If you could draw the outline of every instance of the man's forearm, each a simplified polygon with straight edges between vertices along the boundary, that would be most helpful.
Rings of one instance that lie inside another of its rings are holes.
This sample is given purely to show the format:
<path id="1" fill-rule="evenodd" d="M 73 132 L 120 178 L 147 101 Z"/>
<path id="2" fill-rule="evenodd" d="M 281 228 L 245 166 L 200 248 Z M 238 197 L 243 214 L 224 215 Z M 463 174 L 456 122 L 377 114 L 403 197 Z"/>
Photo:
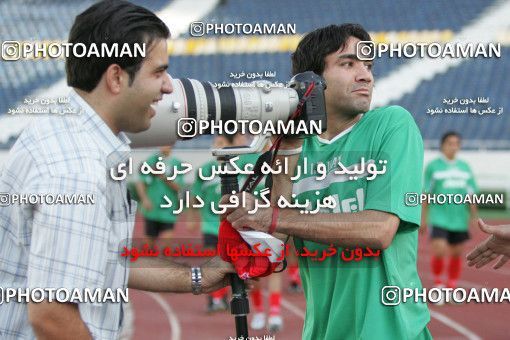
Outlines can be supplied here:
<path id="1" fill-rule="evenodd" d="M 399 219 L 397 216 L 387 213 L 378 211 L 370 210 L 353 213 L 323 213 L 312 215 L 304 215 L 293 209 L 282 209 L 279 216 L 276 231 L 285 234 L 320 243 L 329 244 L 344 247 L 352 247 L 356 246 L 365 247 L 371 247 L 377 249 L 386 249 L 391 243 L 394 235 L 398 227 Z"/>
<path id="2" fill-rule="evenodd" d="M 310 215 L 304 215 L 293 209 L 282 209 L 279 216 L 276 231 L 288 235 L 299 237 L 304 239 L 327 244 L 333 244 L 337 246 L 366 246 L 384 250 L 390 245 L 399 223 L 399 218 L 391 214 L 378 211 L 364 211 L 356 213 L 325 213 Z M 292 194 L 292 182 L 291 178 L 294 174 L 300 154 L 276 158 L 283 162 L 287 158 L 289 173 L 273 175 L 272 204 L 276 205 L 278 198 L 283 195 L 288 201 Z"/>
<path id="3" fill-rule="evenodd" d="M 140 258 L 135 262 L 135 266 L 130 268 L 128 287 L 130 288 L 158 292 L 191 292 L 191 273 L 189 267 L 168 260 L 156 258 Z"/>

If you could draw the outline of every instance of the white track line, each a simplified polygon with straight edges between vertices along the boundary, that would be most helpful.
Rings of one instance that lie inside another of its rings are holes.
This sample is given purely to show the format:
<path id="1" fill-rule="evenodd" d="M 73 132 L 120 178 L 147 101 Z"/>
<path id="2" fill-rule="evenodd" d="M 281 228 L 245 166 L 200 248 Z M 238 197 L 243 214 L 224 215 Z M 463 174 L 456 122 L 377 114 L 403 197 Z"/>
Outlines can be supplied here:
<path id="1" fill-rule="evenodd" d="M 482 339 L 477 334 L 470 330 L 443 314 L 431 309 L 431 305 L 429 309 L 431 316 L 440 322 L 462 334 L 471 340 L 475 340 Z M 476 289 L 480 289 L 484 288 L 491 289 L 490 287 L 480 285 L 476 283 L 468 281 L 462 280 L 458 280 L 459 284 L 466 287 L 471 287 Z M 431 280 L 433 280 L 433 275 L 428 272 L 420 273 L 420 277 L 426 277 Z M 420 258 L 417 260 L 423 262 L 427 260 L 423 258 Z"/>
<path id="2" fill-rule="evenodd" d="M 430 310 L 430 312 L 431 316 L 448 327 L 452 328 L 453 329 L 459 333 L 465 336 L 467 339 L 472 340 L 481 340 L 482 338 L 475 333 L 443 314 L 436 311 Z"/>
<path id="3" fill-rule="evenodd" d="M 300 318 L 304 320 L 305 318 L 305 312 L 300 308 L 292 303 L 281 296 L 281 305 Z M 267 298 L 269 294 L 267 290 L 263 290 L 262 292 L 263 296 Z"/>
<path id="4" fill-rule="evenodd" d="M 299 317 L 304 320 L 305 318 L 305 312 L 301 309 L 289 301 L 283 298 L 281 298 L 281 302 L 282 306 L 289 310 L 289 311 L 293 313 Z"/>
<path id="5" fill-rule="evenodd" d="M 171 330 L 171 335 L 170 339 L 175 340 L 181 340 L 181 329 L 180 324 L 173 310 L 167 301 L 158 293 L 142 291 L 144 293 L 148 295 L 155 300 L 164 311 L 167 317 Z"/>

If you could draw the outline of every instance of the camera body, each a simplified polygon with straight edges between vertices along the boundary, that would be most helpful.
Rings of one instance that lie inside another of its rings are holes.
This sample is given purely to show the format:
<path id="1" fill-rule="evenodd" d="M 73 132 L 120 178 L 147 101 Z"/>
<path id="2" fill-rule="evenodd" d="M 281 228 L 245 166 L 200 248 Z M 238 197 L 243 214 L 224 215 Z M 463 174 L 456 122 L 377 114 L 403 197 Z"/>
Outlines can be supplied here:
<path id="1" fill-rule="evenodd" d="M 297 93 L 299 98 L 303 97 L 309 85 L 315 82 L 315 86 L 309 96 L 309 98 L 304 104 L 303 110 L 298 119 L 304 121 L 308 124 L 312 121 L 316 122 L 320 122 L 320 124 L 323 128 L 322 132 L 326 131 L 327 127 L 327 119 L 325 102 L 324 91 L 326 88 L 326 84 L 323 78 L 311 71 L 296 74 L 289 82 L 289 88 L 294 89 Z"/>

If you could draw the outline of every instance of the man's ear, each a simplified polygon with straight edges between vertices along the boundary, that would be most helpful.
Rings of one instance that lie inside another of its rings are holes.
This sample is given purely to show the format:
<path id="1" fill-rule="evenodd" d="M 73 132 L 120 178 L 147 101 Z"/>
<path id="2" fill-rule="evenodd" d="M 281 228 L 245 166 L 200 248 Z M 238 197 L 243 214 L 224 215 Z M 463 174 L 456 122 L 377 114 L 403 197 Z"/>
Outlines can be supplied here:
<path id="1" fill-rule="evenodd" d="M 117 64 L 112 64 L 108 66 L 108 67 L 104 75 L 106 82 L 107 87 L 109 91 L 110 91 L 114 94 L 119 94 L 122 88 L 124 83 L 128 81 L 128 74 Z"/>

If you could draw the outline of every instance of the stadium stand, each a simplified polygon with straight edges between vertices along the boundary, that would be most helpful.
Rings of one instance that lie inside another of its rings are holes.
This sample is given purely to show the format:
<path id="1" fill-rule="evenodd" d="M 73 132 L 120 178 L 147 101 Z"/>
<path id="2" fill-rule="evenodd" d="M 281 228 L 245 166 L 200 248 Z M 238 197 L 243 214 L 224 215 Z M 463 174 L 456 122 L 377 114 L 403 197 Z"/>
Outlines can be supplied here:
<path id="1" fill-rule="evenodd" d="M 367 30 L 374 31 L 385 30 L 389 31 L 410 30 L 436 30 L 449 29 L 457 31 L 481 13 L 487 7 L 495 1 L 471 0 L 468 6 L 464 0 L 447 1 L 437 1 L 425 4 L 403 0 L 396 0 L 389 2 L 374 0 L 369 0 L 361 2 L 321 0 L 311 1 L 303 1 L 283 0 L 279 1 L 263 0 L 257 2 L 237 1 L 226 1 L 202 21 L 207 22 L 215 22 L 270 23 L 291 22 L 296 24 L 299 33 L 303 33 L 325 25 L 346 22 L 353 22 L 362 23 Z M 399 8 L 399 12 L 395 13 L 395 8 Z"/>
<path id="2" fill-rule="evenodd" d="M 502 62 L 510 57 L 510 48 L 503 48 L 501 59 L 473 59 L 465 62 L 458 67 L 450 70 L 444 74 L 438 75 L 433 79 L 422 83 L 417 90 L 392 104 L 400 105 L 408 109 L 413 115 L 429 147 L 437 147 L 442 134 L 446 131 L 453 130 L 461 132 L 464 140 L 463 149 L 508 149 L 510 145 L 509 131 L 510 123 L 510 116 L 504 111 L 498 115 L 499 108 L 505 109 L 510 107 L 510 98 L 500 94 L 507 93 L 510 89 L 506 82 L 504 68 L 508 68 L 508 61 Z M 478 104 L 473 107 L 479 112 L 490 108 L 495 109 L 496 113 L 486 115 L 472 114 L 460 120 L 456 114 L 439 114 L 432 117 L 427 113 L 427 109 L 433 109 L 437 107 L 444 109 L 450 107 L 442 102 L 441 98 L 478 98 L 481 97 L 486 98 L 490 101 L 485 104 Z"/>
<path id="3" fill-rule="evenodd" d="M 459 31 L 498 1 L 469 1 L 469 6 L 462 0 L 443 2 L 429 2 L 423 5 L 403 0 L 397 0 L 399 13 L 395 13 L 395 1 L 390 6 L 376 0 L 360 2 L 332 2 L 325 0 L 310 2 L 299 2 L 288 0 L 276 1 L 263 0 L 255 2 L 241 1 L 220 1 L 219 6 L 201 20 L 205 22 L 232 23 L 296 23 L 297 34 L 302 34 L 317 27 L 332 23 L 351 22 L 360 22 L 376 36 L 381 34 L 385 37 L 420 32 L 438 32 L 448 37 Z M 510 107 L 510 98 L 500 95 L 510 92 L 510 84 L 502 79 L 509 68 L 510 47 L 503 47 L 501 58 L 467 60 L 460 65 L 421 83 L 416 90 L 388 104 L 399 104 L 413 113 L 428 147 L 436 147 L 439 136 L 447 129 L 456 128 L 463 133 L 466 148 L 501 149 L 510 147 L 510 118 L 506 112 L 501 115 L 471 116 L 461 120 L 452 115 L 437 115 L 431 119 L 426 113 L 428 108 L 444 107 L 439 98 L 448 97 L 489 97 L 490 101 L 483 109 L 489 106 L 496 109 Z M 202 53 L 195 47 L 206 39 L 221 39 L 213 36 L 202 40 L 191 38 L 188 33 L 176 39 L 184 43 L 183 52 L 175 51 L 170 58 L 170 70 L 174 78 L 186 77 L 214 82 L 233 81 L 228 77 L 231 72 L 258 72 L 266 70 L 275 72 L 276 76 L 271 81 L 287 82 L 291 77 L 290 56 L 294 46 L 255 53 L 223 50 L 219 47 L 218 53 Z M 5 0 L 0 3 L 2 18 L 0 30 L 5 36 L 2 40 L 40 41 L 47 40 L 65 40 L 75 15 L 91 4 L 90 0 L 77 2 L 37 0 L 25 1 Z M 0 116 L 36 90 L 48 87 L 65 76 L 64 63 L 60 60 L 50 60 L 0 62 Z M 374 73 L 377 80 L 383 78 L 408 61 L 404 58 L 383 58 L 375 62 Z M 157 11 L 168 5 L 170 0 L 144 0 L 135 2 Z M 210 138 L 206 137 L 186 143 L 186 147 L 198 147 L 209 144 Z M 231 37 L 241 39 L 247 37 Z"/>

